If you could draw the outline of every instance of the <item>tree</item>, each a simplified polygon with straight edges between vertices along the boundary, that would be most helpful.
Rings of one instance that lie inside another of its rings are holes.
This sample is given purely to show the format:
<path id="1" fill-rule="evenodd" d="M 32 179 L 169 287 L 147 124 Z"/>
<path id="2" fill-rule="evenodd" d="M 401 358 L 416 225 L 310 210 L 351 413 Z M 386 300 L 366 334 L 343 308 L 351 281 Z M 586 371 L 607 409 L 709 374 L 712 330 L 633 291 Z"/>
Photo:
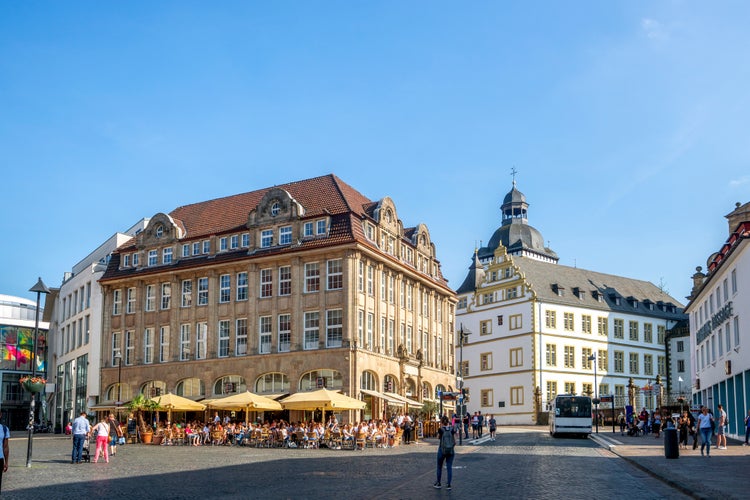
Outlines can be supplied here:
<path id="1" fill-rule="evenodd" d="M 159 403 L 148 398 L 147 398 L 142 394 L 138 394 L 127 405 L 128 409 L 135 414 L 139 435 L 153 431 L 151 428 L 146 422 L 143 416 L 143 412 L 152 412 L 159 409 Z"/>

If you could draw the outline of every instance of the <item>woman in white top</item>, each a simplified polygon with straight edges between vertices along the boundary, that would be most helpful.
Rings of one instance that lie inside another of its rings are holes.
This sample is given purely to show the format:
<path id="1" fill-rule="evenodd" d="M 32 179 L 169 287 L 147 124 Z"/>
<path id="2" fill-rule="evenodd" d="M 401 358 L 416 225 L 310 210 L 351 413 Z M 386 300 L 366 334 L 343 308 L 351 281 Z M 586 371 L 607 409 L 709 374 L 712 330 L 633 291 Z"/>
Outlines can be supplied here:
<path id="1" fill-rule="evenodd" d="M 93 432 L 96 438 L 96 451 L 93 463 L 97 463 L 101 452 L 104 456 L 105 462 L 109 463 L 108 449 L 108 445 L 110 428 L 106 417 L 101 417 L 93 430 Z"/>
<path id="2" fill-rule="evenodd" d="M 710 457 L 710 452 L 711 438 L 713 433 L 712 424 L 714 417 L 708 412 L 708 408 L 704 406 L 700 415 L 698 415 L 697 424 L 701 437 L 701 455 L 704 456 L 704 448 L 705 446 L 707 456 Z"/>

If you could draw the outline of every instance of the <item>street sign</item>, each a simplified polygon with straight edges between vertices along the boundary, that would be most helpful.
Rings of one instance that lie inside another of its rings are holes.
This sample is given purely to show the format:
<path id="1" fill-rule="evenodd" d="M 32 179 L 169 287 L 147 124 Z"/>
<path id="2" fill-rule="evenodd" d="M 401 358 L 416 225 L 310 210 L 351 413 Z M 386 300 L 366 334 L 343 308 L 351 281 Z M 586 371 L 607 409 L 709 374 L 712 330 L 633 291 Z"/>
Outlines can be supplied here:
<path id="1" fill-rule="evenodd" d="M 601 403 L 612 403 L 613 401 L 613 395 L 600 395 L 600 399 L 599 397 Z"/>

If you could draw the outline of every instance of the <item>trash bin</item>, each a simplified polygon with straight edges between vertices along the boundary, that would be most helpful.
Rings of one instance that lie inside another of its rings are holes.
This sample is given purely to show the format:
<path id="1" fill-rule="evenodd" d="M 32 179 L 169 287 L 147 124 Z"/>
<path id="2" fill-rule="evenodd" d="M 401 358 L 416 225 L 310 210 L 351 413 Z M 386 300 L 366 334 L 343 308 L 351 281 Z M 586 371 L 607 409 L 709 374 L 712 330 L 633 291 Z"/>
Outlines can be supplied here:
<path id="1" fill-rule="evenodd" d="M 678 434 L 676 428 L 672 427 L 670 428 L 664 429 L 664 440 L 665 458 L 670 459 L 675 459 L 679 458 Z"/>

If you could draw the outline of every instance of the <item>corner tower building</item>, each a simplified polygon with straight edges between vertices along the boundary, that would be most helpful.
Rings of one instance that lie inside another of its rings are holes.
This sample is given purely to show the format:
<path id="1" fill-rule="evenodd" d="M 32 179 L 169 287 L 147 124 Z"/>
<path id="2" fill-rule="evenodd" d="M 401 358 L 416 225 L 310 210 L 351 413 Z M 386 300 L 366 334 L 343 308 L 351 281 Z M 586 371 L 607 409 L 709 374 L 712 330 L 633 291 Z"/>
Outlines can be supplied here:
<path id="1" fill-rule="evenodd" d="M 325 387 L 368 401 L 361 418 L 377 418 L 420 405 L 453 382 L 453 343 L 455 295 L 443 277 L 433 241 L 425 224 L 405 228 L 389 196 L 373 202 L 333 175 L 329 175 L 185 206 L 152 216 L 145 230 L 115 252 L 101 281 L 105 301 L 102 384 L 105 402 L 117 398 L 117 359 L 122 356 L 121 391 L 125 402 L 139 392 L 149 396 L 170 392 L 195 399 L 219 397 L 247 390 L 274 396 Z"/>

